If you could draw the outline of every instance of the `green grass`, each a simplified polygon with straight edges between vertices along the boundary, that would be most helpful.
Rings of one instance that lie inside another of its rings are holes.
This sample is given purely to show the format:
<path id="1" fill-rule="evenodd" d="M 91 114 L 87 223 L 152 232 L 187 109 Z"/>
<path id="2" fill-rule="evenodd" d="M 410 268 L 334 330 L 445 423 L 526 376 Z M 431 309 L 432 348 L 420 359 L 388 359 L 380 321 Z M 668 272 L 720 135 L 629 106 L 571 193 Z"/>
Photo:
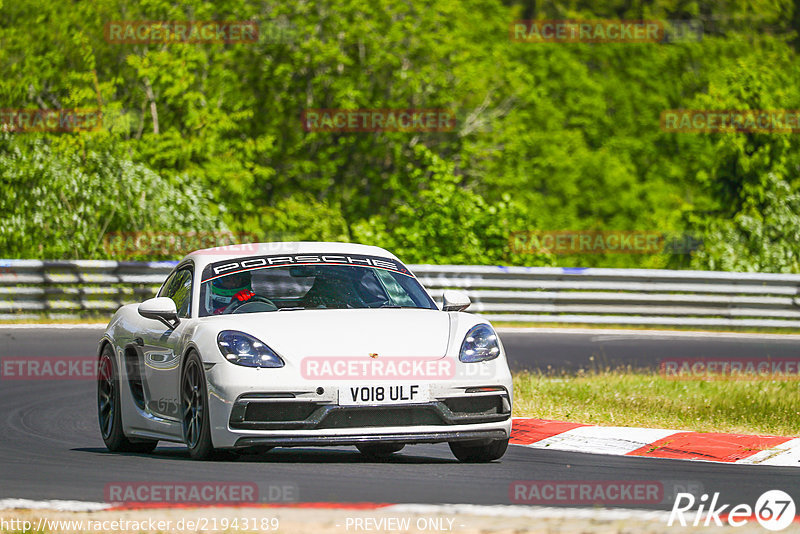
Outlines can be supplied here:
<path id="1" fill-rule="evenodd" d="M 797 381 L 739 380 L 672 380 L 653 374 L 610 371 L 576 376 L 554 377 L 531 373 L 519 373 L 514 375 L 514 415 L 518 417 L 531 417 L 610 426 L 614 425 L 712 432 L 772 434 L 786 436 L 800 436 L 800 385 Z"/>

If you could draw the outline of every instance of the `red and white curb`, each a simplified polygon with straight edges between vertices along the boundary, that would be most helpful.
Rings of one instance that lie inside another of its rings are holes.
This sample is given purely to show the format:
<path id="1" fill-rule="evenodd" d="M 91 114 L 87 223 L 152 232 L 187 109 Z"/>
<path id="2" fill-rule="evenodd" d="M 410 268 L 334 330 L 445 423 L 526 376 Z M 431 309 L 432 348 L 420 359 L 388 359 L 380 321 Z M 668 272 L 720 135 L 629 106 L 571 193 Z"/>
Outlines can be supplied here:
<path id="1" fill-rule="evenodd" d="M 628 427 L 608 427 L 539 419 L 514 418 L 510 443 L 533 448 L 601 454 L 704 461 L 727 463 L 800 467 L 800 438 L 773 436 L 691 432 L 671 430 Z"/>

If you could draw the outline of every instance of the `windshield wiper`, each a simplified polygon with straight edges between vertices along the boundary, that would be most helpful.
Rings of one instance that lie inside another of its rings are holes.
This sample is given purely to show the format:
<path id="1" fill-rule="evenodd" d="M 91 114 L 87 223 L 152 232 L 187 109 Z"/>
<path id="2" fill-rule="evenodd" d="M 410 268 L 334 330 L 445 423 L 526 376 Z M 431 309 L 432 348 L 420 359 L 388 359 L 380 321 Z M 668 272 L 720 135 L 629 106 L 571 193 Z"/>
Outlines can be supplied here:
<path id="1" fill-rule="evenodd" d="M 288 311 L 303 310 L 306 308 L 304 307 L 288 307 L 284 308 L 278 308 L 277 312 L 278 311 Z"/>

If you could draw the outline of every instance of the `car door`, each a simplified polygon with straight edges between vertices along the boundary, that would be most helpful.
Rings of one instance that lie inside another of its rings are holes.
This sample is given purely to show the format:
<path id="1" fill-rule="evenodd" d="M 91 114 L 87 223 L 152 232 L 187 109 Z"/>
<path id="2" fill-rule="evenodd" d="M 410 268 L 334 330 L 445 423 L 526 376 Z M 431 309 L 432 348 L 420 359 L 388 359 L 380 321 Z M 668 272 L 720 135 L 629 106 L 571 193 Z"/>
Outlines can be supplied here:
<path id="1" fill-rule="evenodd" d="M 175 420 L 179 420 L 179 386 L 181 367 L 181 352 L 183 345 L 182 339 L 190 317 L 193 279 L 193 265 L 187 265 L 175 271 L 160 290 L 158 296 L 171 298 L 175 303 L 180 323 L 173 329 L 156 320 L 147 321 L 147 327 L 142 333 L 142 354 L 145 384 L 144 391 L 147 410 L 151 413 L 162 417 Z"/>

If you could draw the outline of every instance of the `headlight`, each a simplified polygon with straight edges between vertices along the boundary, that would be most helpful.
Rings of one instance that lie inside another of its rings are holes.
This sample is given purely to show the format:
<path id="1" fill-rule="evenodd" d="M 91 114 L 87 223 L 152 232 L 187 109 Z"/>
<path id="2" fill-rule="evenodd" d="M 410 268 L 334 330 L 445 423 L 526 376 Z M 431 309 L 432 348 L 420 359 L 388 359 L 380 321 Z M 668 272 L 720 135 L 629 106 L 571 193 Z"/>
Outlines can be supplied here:
<path id="1" fill-rule="evenodd" d="M 459 357 L 460 361 L 468 363 L 491 360 L 499 356 L 500 350 L 497 335 L 490 325 L 480 324 L 469 330 L 462 344 Z"/>
<path id="2" fill-rule="evenodd" d="M 251 367 L 272 368 L 284 367 L 284 361 L 271 349 L 265 344 L 256 338 L 242 332 L 226 330 L 219 333 L 217 340 L 221 352 L 226 359 L 232 363 L 239 365 Z"/>

